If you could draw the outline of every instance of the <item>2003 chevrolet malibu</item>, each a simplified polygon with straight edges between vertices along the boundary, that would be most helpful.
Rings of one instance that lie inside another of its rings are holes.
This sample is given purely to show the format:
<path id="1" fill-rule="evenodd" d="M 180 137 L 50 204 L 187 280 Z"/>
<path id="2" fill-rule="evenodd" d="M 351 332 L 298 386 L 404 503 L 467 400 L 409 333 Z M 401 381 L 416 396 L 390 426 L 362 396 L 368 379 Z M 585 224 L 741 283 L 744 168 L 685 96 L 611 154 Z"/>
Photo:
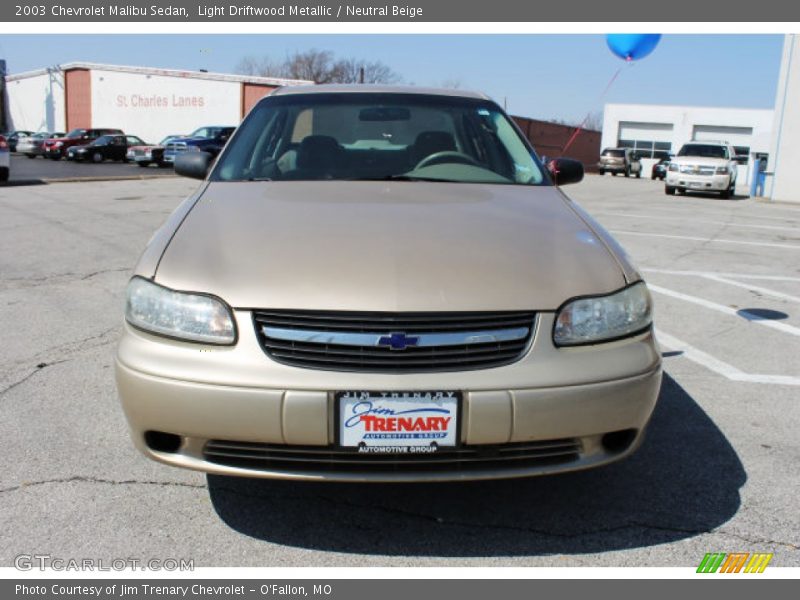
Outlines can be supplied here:
<path id="1" fill-rule="evenodd" d="M 525 138 L 496 104 L 482 95 L 451 91 L 365 86 L 312 86 L 280 89 L 256 104 L 215 162 L 205 153 L 185 153 L 175 166 L 180 174 L 204 179 L 198 190 L 180 205 L 147 245 L 127 289 L 124 332 L 118 347 L 115 376 L 135 445 L 149 457 L 172 465 L 221 474 L 275 478 L 383 481 L 480 479 L 536 475 L 603 465 L 630 454 L 639 444 L 657 400 L 662 362 L 653 334 L 651 300 L 644 282 L 614 238 L 556 186 L 582 179 L 582 164 L 558 158 L 544 168 Z"/>

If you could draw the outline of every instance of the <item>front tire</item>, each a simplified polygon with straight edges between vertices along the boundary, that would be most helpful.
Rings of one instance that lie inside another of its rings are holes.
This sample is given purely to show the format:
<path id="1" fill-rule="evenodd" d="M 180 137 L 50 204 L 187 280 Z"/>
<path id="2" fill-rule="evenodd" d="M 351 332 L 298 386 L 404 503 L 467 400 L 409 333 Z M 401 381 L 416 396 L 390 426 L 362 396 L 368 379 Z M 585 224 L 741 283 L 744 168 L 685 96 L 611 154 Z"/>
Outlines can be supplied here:
<path id="1" fill-rule="evenodd" d="M 35 159 L 37 155 L 28 153 L 26 154 L 27 158 L 31 159 Z"/>
<path id="2" fill-rule="evenodd" d="M 624 176 L 627 178 L 629 178 L 631 174 L 630 168 L 629 167 L 625 169 Z"/>
<path id="3" fill-rule="evenodd" d="M 729 199 L 735 195 L 735 180 L 732 180 L 729 185 L 728 188 L 720 193 L 720 197 L 723 199 Z"/>
<path id="4" fill-rule="evenodd" d="M 99 152 L 95 152 L 92 156 L 92 161 L 95 163 L 100 163 L 104 161 L 103 155 Z"/>
<path id="5" fill-rule="evenodd" d="M 3 168 L 0 168 L 0 182 L 4 183 L 8 181 L 10 176 L 10 172 L 9 168 L 5 167 L 1 167 Z"/>
<path id="6" fill-rule="evenodd" d="M 141 162 L 137 162 L 138 166 L 144 168 L 149 167 L 151 163 L 149 162 L 139 161 Z"/>
<path id="7" fill-rule="evenodd" d="M 668 195 L 675 195 L 677 189 L 673 186 L 666 185 L 665 188 L 665 194 Z"/>

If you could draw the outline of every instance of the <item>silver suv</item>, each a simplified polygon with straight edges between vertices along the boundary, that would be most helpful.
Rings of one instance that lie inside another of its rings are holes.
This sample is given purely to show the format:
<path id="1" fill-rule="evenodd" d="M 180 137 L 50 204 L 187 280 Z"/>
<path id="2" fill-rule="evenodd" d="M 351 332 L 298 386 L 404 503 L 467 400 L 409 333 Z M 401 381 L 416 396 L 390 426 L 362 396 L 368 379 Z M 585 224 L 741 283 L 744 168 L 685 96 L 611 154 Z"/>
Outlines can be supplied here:
<path id="1" fill-rule="evenodd" d="M 605 148 L 602 153 L 598 165 L 598 171 L 601 176 L 608 172 L 615 176 L 619 173 L 624 174 L 626 178 L 634 174 L 637 178 L 641 178 L 642 166 L 638 156 L 632 149 L 626 148 Z"/>

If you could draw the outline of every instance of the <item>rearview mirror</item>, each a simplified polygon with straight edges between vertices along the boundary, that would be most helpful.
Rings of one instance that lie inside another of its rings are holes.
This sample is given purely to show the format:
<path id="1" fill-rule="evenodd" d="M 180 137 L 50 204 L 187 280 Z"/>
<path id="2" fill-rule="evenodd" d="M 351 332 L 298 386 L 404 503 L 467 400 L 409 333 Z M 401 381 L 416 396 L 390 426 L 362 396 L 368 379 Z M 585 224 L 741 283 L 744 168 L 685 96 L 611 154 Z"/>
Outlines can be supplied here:
<path id="1" fill-rule="evenodd" d="M 550 160 L 547 164 L 547 168 L 556 186 L 560 186 L 580 182 L 584 176 L 584 168 L 582 162 L 573 159 L 560 157 Z"/>
<path id="2" fill-rule="evenodd" d="M 201 152 L 188 152 L 178 155 L 175 160 L 174 170 L 177 174 L 183 176 L 198 179 L 205 179 L 210 169 L 213 158 L 210 153 L 199 151 Z"/>

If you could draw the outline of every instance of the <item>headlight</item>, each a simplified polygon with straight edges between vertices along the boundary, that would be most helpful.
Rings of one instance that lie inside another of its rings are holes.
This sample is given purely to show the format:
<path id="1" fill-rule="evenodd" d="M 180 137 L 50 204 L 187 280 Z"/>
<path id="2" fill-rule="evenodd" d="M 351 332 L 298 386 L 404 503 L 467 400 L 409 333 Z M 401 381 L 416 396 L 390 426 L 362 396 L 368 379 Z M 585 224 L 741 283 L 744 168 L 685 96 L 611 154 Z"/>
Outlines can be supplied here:
<path id="1" fill-rule="evenodd" d="M 721 167 L 717 167 L 716 170 L 716 174 L 722 175 L 727 174 L 729 173 L 729 169 L 726 165 Z"/>
<path id="2" fill-rule="evenodd" d="M 63 142 L 56 142 L 54 145 L 54 147 L 58 148 L 63 146 Z"/>
<path id="3" fill-rule="evenodd" d="M 147 331 L 171 337 L 192 341 L 216 344 L 234 344 L 236 337 L 234 323 L 230 310 L 223 302 L 215 297 L 174 291 L 138 277 L 133 277 L 127 287 L 126 312 L 126 319 L 132 325 Z"/>
<path id="4" fill-rule="evenodd" d="M 678 164 L 674 163 L 669 163 L 668 168 L 669 171 L 673 172 L 677 172 L 679 169 Z"/>
<path id="5" fill-rule="evenodd" d="M 608 296 L 575 299 L 563 306 L 557 315 L 553 336 L 555 346 L 567 346 L 594 343 L 620 338 L 646 329 L 652 322 L 652 305 L 649 293 L 643 281 Z"/>

